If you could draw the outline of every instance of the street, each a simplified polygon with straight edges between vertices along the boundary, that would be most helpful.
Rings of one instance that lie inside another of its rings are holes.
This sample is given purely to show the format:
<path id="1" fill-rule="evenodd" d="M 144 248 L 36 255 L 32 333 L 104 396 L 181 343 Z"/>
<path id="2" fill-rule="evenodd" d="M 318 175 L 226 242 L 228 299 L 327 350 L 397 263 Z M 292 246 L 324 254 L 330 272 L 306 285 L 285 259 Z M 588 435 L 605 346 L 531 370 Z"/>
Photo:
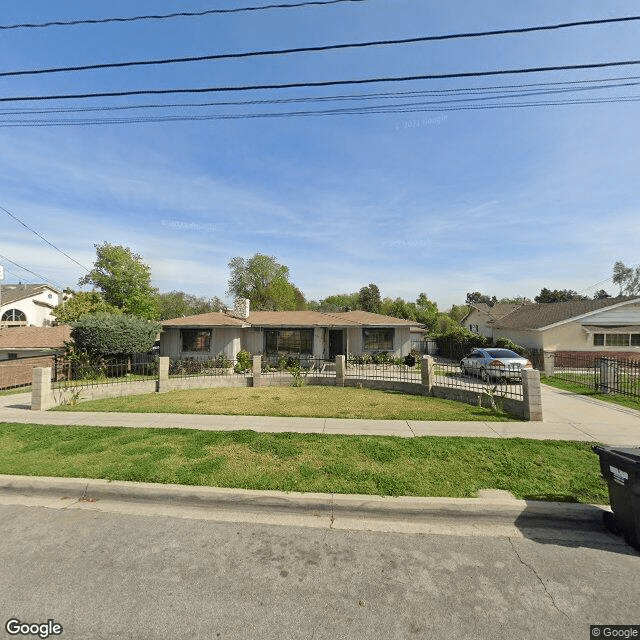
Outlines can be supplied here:
<path id="1" fill-rule="evenodd" d="M 87 504 L 86 509 L 53 509 L 40 506 L 0 505 L 0 595 L 3 637 L 11 637 L 4 626 L 11 617 L 27 623 L 53 621 L 63 626 L 62 640 L 125 639 L 333 639 L 433 638 L 438 639 L 589 639 L 589 624 L 640 624 L 638 585 L 640 555 L 618 540 L 540 542 L 525 538 L 384 533 L 213 521 L 188 517 L 104 513 Z"/>

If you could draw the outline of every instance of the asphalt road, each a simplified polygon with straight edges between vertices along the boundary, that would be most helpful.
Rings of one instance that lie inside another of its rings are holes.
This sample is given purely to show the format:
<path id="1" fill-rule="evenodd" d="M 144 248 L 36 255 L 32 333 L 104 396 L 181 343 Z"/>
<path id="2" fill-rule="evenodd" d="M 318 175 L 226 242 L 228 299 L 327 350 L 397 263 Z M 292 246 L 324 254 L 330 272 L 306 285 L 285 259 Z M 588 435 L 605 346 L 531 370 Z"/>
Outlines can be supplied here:
<path id="1" fill-rule="evenodd" d="M 486 640 L 540 639 L 587 640 L 590 624 L 640 624 L 640 555 L 623 544 L 540 543 L 527 538 L 383 533 L 211 521 L 197 519 L 9 505 L 0 508 L 0 612 L 3 637 L 10 637 L 3 627 L 10 617 L 26 622 L 55 621 L 63 626 L 62 640 L 171 639 L 390 639 L 417 638 Z"/>

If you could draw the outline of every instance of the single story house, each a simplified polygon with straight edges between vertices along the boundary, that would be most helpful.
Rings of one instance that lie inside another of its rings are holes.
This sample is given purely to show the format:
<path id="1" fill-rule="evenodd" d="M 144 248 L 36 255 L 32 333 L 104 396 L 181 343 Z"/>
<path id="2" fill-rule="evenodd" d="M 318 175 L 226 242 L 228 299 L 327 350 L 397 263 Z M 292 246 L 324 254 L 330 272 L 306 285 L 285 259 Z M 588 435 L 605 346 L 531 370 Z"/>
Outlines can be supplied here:
<path id="1" fill-rule="evenodd" d="M 0 329 L 0 361 L 40 356 L 52 355 L 63 351 L 65 342 L 70 340 L 71 327 L 66 324 L 53 327 L 34 327 L 28 326 Z"/>
<path id="2" fill-rule="evenodd" d="M 222 352 L 232 360 L 242 348 L 254 355 L 304 355 L 318 359 L 331 360 L 338 355 L 356 355 L 385 352 L 395 357 L 404 357 L 411 352 L 411 326 L 417 326 L 415 322 L 363 311 L 336 312 L 300 311 L 258 311 L 250 312 L 248 299 L 238 303 L 233 311 L 206 313 L 163 321 L 160 342 L 160 355 L 176 358 L 213 358 Z"/>
<path id="3" fill-rule="evenodd" d="M 592 354 L 594 359 L 601 356 L 640 360 L 640 297 L 618 297 L 593 300 L 577 300 L 555 303 L 529 303 L 521 306 L 505 316 L 488 322 L 495 338 L 503 337 L 528 348 L 556 352 L 556 358 L 564 354 L 585 353 Z"/>
<path id="4" fill-rule="evenodd" d="M 521 305 L 513 303 L 497 303 L 491 306 L 485 303 L 470 304 L 470 312 L 462 319 L 461 324 L 470 331 L 494 340 L 494 328 L 490 323 L 501 318 L 512 312 Z"/>
<path id="5" fill-rule="evenodd" d="M 38 284 L 6 284 L 0 283 L 0 328 L 29 326 L 40 327 L 52 326 L 55 322 L 55 317 L 52 313 L 53 308 L 62 302 L 65 294 L 48 285 Z"/>

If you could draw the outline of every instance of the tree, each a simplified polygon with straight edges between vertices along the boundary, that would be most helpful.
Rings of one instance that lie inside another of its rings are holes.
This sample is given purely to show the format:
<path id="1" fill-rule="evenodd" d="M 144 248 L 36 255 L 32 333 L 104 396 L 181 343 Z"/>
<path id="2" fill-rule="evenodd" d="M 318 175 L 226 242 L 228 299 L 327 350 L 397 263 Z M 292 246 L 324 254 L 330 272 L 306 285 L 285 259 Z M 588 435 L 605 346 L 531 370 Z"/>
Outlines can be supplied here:
<path id="1" fill-rule="evenodd" d="M 74 294 L 67 300 L 61 304 L 57 305 L 52 311 L 56 319 L 59 324 L 71 323 L 86 315 L 100 312 L 113 313 L 120 313 L 120 310 L 116 307 L 107 303 L 99 292 L 91 291 L 93 292 L 79 292 Z"/>
<path id="2" fill-rule="evenodd" d="M 467 293 L 465 301 L 466 305 L 481 304 L 486 304 L 489 306 L 493 306 L 497 301 L 496 295 L 491 297 L 487 295 L 482 294 L 478 291 L 471 293 Z"/>
<path id="3" fill-rule="evenodd" d="M 359 295 L 360 308 L 366 311 L 374 313 L 380 313 L 381 303 L 380 291 L 376 284 L 372 283 L 367 286 L 361 288 L 358 295 Z"/>
<path id="4" fill-rule="evenodd" d="M 344 294 L 336 294 L 322 299 L 318 302 L 310 302 L 307 306 L 308 309 L 313 310 L 329 312 L 342 312 L 360 309 L 360 297 L 358 293 L 346 293 Z"/>
<path id="5" fill-rule="evenodd" d="M 95 359 L 110 357 L 127 357 L 137 353 L 144 353 L 150 351 L 161 327 L 158 323 L 152 322 L 140 317 L 122 314 L 98 313 L 84 316 L 73 324 L 71 335 L 75 347 L 81 352 L 88 354 L 90 358 Z"/>
<path id="6" fill-rule="evenodd" d="M 640 265 L 635 267 L 628 267 L 621 261 L 619 261 L 614 264 L 613 271 L 613 280 L 614 284 L 618 284 L 620 289 L 619 295 L 635 296 L 640 294 Z"/>
<path id="7" fill-rule="evenodd" d="M 602 299 L 611 298 L 610 294 L 609 294 L 604 290 L 602 289 L 600 290 L 594 294 L 593 299 L 595 300 Z"/>
<path id="8" fill-rule="evenodd" d="M 277 262 L 275 257 L 257 253 L 251 258 L 246 260 L 241 257 L 234 257 L 229 263 L 230 272 L 228 295 L 238 298 L 248 298 L 251 303 L 251 308 L 255 310 L 293 310 L 305 308 L 304 294 L 289 281 L 289 268 Z"/>
<path id="9" fill-rule="evenodd" d="M 227 306 L 216 296 L 210 299 L 189 294 L 182 291 L 173 291 L 168 293 L 161 293 L 157 295 L 156 300 L 158 311 L 158 320 L 164 320 L 205 313 L 219 311 Z"/>
<path id="10" fill-rule="evenodd" d="M 157 314 L 156 302 L 155 297 L 158 291 L 150 285 L 150 267 L 143 263 L 141 256 L 132 252 L 129 248 L 105 242 L 101 245 L 95 245 L 97 256 L 93 269 L 78 281 L 81 286 L 90 284 L 101 290 L 105 301 L 109 304 L 116 307 L 126 314 L 130 314 L 149 319 L 155 318 Z"/>
<path id="11" fill-rule="evenodd" d="M 579 294 L 573 290 L 551 290 L 547 288 L 542 288 L 539 295 L 534 298 L 536 303 L 551 303 L 564 302 L 574 300 L 588 300 L 588 297 Z"/>

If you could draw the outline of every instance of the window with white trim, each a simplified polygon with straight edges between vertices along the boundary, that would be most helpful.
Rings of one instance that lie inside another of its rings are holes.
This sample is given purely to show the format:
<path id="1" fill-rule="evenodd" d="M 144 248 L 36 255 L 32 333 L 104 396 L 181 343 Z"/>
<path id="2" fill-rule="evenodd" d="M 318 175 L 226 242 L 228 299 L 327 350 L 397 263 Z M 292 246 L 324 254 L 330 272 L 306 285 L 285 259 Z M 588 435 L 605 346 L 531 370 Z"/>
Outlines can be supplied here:
<path id="1" fill-rule="evenodd" d="M 212 331 L 210 330 L 196 329 L 181 329 L 182 352 L 206 352 L 210 351 L 210 347 Z"/>
<path id="2" fill-rule="evenodd" d="M 394 328 L 388 328 L 377 329 L 370 328 L 365 328 L 363 331 L 363 342 L 365 350 L 393 351 Z"/>
<path id="3" fill-rule="evenodd" d="M 593 345 L 596 346 L 619 347 L 640 346 L 640 333 L 615 333 L 593 333 Z"/>

